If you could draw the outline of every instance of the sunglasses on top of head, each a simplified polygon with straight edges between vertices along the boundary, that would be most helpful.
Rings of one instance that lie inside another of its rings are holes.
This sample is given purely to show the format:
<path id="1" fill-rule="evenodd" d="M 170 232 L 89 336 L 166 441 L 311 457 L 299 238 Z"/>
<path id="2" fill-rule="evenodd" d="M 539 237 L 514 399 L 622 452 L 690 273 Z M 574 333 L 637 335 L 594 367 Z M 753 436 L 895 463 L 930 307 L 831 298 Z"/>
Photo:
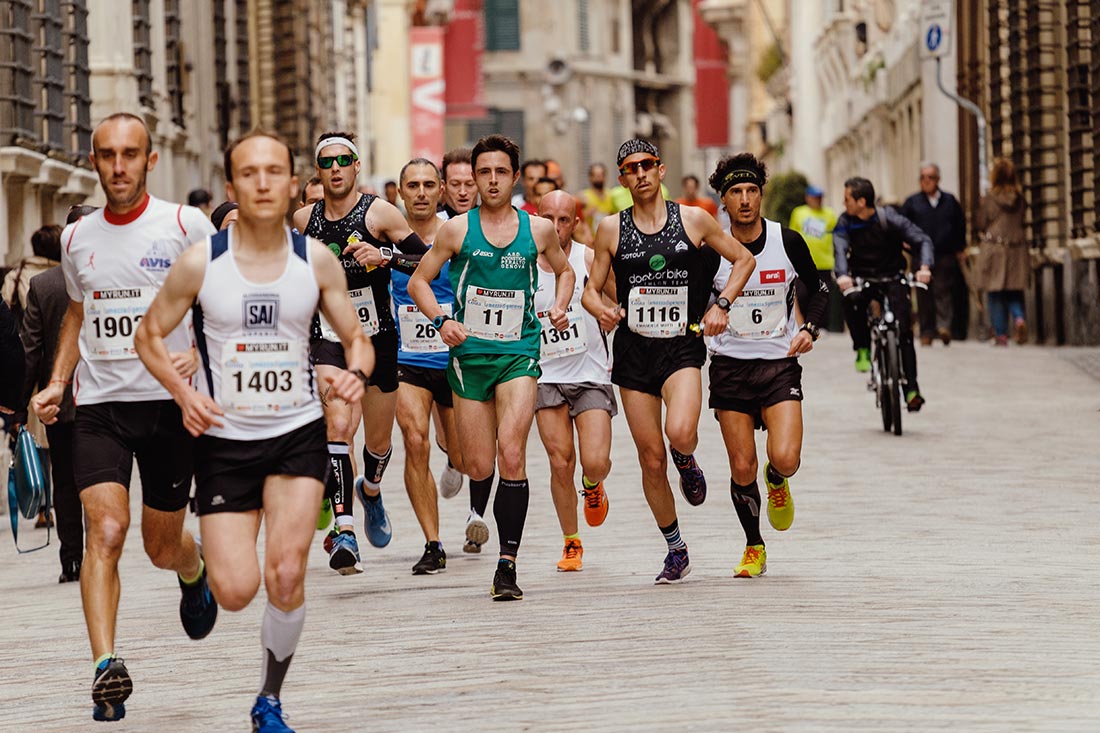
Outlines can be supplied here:
<path id="1" fill-rule="evenodd" d="M 632 172 L 637 175 L 640 172 L 647 172 L 658 166 L 661 162 L 659 158 L 650 157 L 634 162 L 626 163 L 619 167 L 619 174 L 626 175 Z"/>
<path id="2" fill-rule="evenodd" d="M 352 154 L 343 154 L 334 156 L 317 156 L 317 165 L 322 169 L 330 169 L 334 162 L 341 167 L 349 167 L 358 158 Z"/>

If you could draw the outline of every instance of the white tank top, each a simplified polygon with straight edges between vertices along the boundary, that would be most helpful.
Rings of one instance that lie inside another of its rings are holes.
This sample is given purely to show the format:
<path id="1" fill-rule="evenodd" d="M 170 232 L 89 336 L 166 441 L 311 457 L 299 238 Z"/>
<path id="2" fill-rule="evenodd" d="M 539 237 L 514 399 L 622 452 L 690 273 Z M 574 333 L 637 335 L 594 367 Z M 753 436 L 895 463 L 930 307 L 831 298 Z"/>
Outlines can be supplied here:
<path id="1" fill-rule="evenodd" d="M 610 384 L 610 356 L 605 335 L 601 331 L 597 320 L 582 307 L 581 298 L 588 276 L 586 261 L 587 247 L 574 241 L 568 258 L 577 278 L 568 311 L 570 323 L 568 330 L 559 332 L 550 324 L 548 312 L 554 303 L 556 277 L 554 273 L 538 267 L 538 287 L 533 300 L 541 328 L 540 338 L 542 375 L 538 383 L 559 384 L 588 382 L 600 384 Z"/>
<path id="2" fill-rule="evenodd" d="M 204 367 L 198 378 L 199 391 L 212 397 L 224 411 L 223 427 L 208 429 L 207 435 L 234 440 L 259 440 L 283 435 L 322 417 L 322 410 L 308 353 L 311 321 L 318 308 L 320 291 L 311 264 L 307 237 L 286 230 L 286 266 L 280 278 L 268 283 L 253 283 L 244 278 L 235 264 L 233 239 L 234 225 L 206 240 L 207 261 L 206 270 L 193 313 L 197 343 Z"/>
<path id="3" fill-rule="evenodd" d="M 779 223 L 764 219 L 766 236 L 764 248 L 756 257 L 756 266 L 740 295 L 735 299 L 730 310 L 729 329 L 707 340 L 710 353 L 738 359 L 786 359 L 792 339 L 798 330 L 793 306 L 795 270 L 786 253 Z M 733 264 L 723 257 L 714 279 L 714 289 L 720 291 L 727 284 Z"/>

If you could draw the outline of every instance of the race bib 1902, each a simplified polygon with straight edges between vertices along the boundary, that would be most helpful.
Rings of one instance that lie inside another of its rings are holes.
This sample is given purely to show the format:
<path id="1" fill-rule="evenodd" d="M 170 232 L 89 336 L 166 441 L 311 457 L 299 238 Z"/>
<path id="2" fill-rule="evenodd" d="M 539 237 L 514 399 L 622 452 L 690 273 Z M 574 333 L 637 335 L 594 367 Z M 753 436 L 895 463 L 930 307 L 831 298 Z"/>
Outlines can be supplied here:
<path id="1" fill-rule="evenodd" d="M 448 351 L 448 347 L 442 340 L 432 322 L 420 312 L 419 308 L 413 304 L 397 306 L 397 313 L 400 333 L 401 347 L 404 351 L 420 353 L 435 353 Z M 452 307 L 451 303 L 439 304 L 445 315 L 452 316 Z"/>
<path id="2" fill-rule="evenodd" d="M 116 288 L 93 291 L 85 296 L 83 333 L 90 360 L 113 360 L 137 358 L 133 340 L 134 333 L 156 294 L 157 288 L 149 286 L 134 288 Z"/>
<path id="3" fill-rule="evenodd" d="M 257 338 L 231 339 L 223 346 L 220 403 L 224 408 L 253 415 L 274 413 L 300 405 L 303 398 L 303 348 L 297 339 Z"/>
<path id="4" fill-rule="evenodd" d="M 687 286 L 671 287 L 662 287 L 641 286 L 631 288 L 628 297 L 628 310 L 627 319 L 630 330 L 640 335 L 653 338 L 669 338 L 686 334 L 687 320 L 688 290 Z"/>
<path id="5" fill-rule="evenodd" d="M 526 304 L 523 290 L 496 290 L 477 287 L 472 285 L 467 287 L 463 324 L 470 336 L 496 341 L 520 341 Z"/>
<path id="6" fill-rule="evenodd" d="M 547 361 L 584 352 L 587 348 L 587 331 L 582 320 L 582 313 L 571 305 L 566 312 L 569 322 L 568 328 L 559 332 L 550 322 L 549 311 L 536 312 L 540 324 L 541 356 L 541 361 Z"/>

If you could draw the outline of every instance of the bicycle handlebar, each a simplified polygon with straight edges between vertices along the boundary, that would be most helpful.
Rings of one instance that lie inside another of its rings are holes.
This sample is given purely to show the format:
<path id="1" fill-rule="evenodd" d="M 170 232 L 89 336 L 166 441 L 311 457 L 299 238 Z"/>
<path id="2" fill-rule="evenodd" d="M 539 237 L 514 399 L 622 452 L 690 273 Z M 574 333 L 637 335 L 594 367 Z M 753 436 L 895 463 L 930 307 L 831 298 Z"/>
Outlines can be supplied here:
<path id="1" fill-rule="evenodd" d="M 911 288 L 915 287 L 926 290 L 928 289 L 928 285 L 917 280 L 913 276 L 911 272 L 907 274 L 882 278 L 865 278 L 857 277 L 853 278 L 855 285 L 852 287 L 842 291 L 842 296 L 848 296 L 849 294 L 862 292 L 866 286 L 875 285 L 882 285 L 894 283 L 901 283 L 905 284 Z"/>

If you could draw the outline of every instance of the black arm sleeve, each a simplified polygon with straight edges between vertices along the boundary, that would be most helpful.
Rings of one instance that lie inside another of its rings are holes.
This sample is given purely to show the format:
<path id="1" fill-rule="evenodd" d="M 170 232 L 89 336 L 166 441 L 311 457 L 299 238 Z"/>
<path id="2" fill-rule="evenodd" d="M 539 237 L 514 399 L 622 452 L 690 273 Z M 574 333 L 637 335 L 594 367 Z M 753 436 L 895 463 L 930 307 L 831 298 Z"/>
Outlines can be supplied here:
<path id="1" fill-rule="evenodd" d="M 415 232 L 412 232 L 399 243 L 396 243 L 396 247 L 403 253 L 407 255 L 422 255 L 427 252 L 429 248 Z"/>
<path id="2" fill-rule="evenodd" d="M 392 259 L 389 264 L 390 268 L 404 273 L 410 275 L 414 272 L 424 254 L 416 254 L 412 255 L 395 252 Z"/>
<path id="3" fill-rule="evenodd" d="M 797 232 L 784 227 L 781 231 L 784 247 L 787 255 L 809 295 L 807 303 L 801 304 L 805 320 L 820 326 L 826 317 L 829 295 L 828 284 L 821 279 L 814 263 L 809 249 L 802 236 Z"/>

